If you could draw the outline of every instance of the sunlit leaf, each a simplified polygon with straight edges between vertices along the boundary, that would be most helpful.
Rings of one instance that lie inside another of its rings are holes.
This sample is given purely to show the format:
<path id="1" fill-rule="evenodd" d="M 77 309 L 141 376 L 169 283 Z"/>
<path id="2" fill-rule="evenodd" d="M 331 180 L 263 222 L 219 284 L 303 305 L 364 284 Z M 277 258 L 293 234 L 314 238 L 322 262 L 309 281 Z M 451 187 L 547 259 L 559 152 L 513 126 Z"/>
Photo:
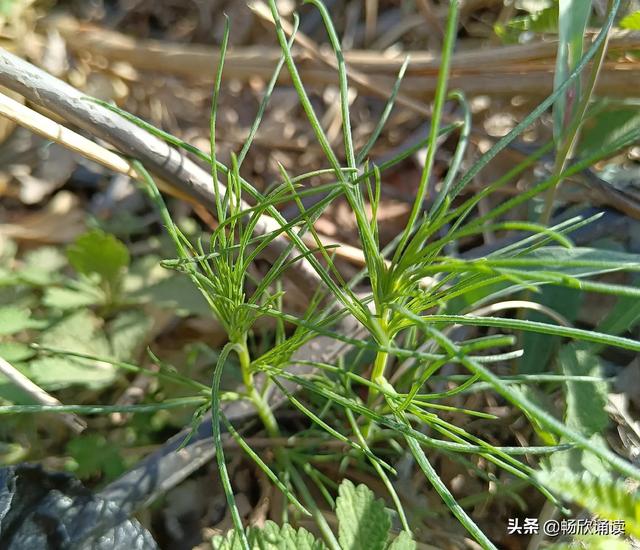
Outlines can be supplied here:
<path id="1" fill-rule="evenodd" d="M 620 21 L 619 26 L 622 28 L 630 30 L 640 30 L 640 10 L 632 13 L 626 16 Z"/>
<path id="2" fill-rule="evenodd" d="M 415 550 L 416 546 L 416 542 L 412 539 L 410 534 L 406 531 L 402 531 L 391 543 L 388 547 L 388 550 Z"/>
<path id="3" fill-rule="evenodd" d="M 86 275 L 97 274 L 104 281 L 112 284 L 116 282 L 124 269 L 128 267 L 130 259 L 128 250 L 124 244 L 116 238 L 97 229 L 95 229 L 80 236 L 67 250 L 67 256 L 71 264 L 77 272 Z"/>
<path id="4" fill-rule="evenodd" d="M 138 310 L 129 310 L 121 313 L 111 321 L 108 327 L 108 332 L 114 357 L 119 360 L 128 360 L 134 357 L 135 353 L 144 348 L 147 335 L 154 321 L 144 311 Z"/>

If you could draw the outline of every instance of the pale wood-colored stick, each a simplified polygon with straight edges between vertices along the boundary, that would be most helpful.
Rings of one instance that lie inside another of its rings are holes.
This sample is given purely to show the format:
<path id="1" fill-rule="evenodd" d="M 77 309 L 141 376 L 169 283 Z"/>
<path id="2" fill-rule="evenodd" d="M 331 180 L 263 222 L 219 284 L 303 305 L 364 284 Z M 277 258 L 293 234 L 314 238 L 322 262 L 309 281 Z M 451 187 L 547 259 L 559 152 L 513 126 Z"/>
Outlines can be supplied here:
<path id="1" fill-rule="evenodd" d="M 57 399 L 49 394 L 24 375 L 6 360 L 0 357 L 0 373 L 6 377 L 10 382 L 23 391 L 39 404 L 50 406 L 59 406 L 63 404 Z M 80 433 L 85 430 L 87 426 L 85 422 L 75 414 L 67 413 L 54 416 L 70 428 L 74 433 Z"/>
<path id="2" fill-rule="evenodd" d="M 112 111 L 87 99 L 82 92 L 0 47 L 0 84 L 22 95 L 34 104 L 47 109 L 63 119 L 112 145 L 128 157 L 138 159 L 157 177 L 165 181 L 176 191 L 190 197 L 192 201 L 215 210 L 215 195 L 209 171 L 190 159 L 186 154 Z M 293 262 L 285 274 L 304 292 L 314 292 L 322 282 L 320 277 L 306 259 L 302 257 L 300 261 Z M 289 251 L 289 241 L 280 233 L 272 237 L 262 253 L 270 262 L 277 261 L 283 253 Z M 273 218 L 262 215 L 253 226 L 254 235 L 265 235 L 280 230 L 280 224 Z M 224 194 L 224 186 L 219 184 L 220 193 Z"/>
<path id="3" fill-rule="evenodd" d="M 128 161 L 119 155 L 107 149 L 24 105 L 0 92 L 0 115 L 5 117 L 17 124 L 47 139 L 55 142 L 115 172 L 127 175 L 133 178 L 138 178 L 137 173 Z"/>
<path id="4" fill-rule="evenodd" d="M 44 138 L 50 140 L 83 156 L 87 159 L 96 163 L 116 173 L 123 174 L 140 181 L 139 175 L 128 160 L 108 149 L 34 110 L 5 95 L 0 92 L 0 115 Z M 183 200 L 198 204 L 191 196 L 173 187 L 162 180 L 158 179 L 156 183 L 165 192 Z"/>

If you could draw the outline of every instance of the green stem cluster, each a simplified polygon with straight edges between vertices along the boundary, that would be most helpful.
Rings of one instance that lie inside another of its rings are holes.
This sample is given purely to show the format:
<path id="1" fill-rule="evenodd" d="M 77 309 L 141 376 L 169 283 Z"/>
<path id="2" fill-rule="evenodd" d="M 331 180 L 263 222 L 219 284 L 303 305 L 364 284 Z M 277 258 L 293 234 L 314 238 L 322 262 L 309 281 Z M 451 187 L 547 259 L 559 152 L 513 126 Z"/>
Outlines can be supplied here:
<path id="1" fill-rule="evenodd" d="M 286 359 L 267 361 L 273 367 L 271 380 L 312 423 L 367 457 L 384 482 L 397 509 L 404 529 L 410 528 L 387 472 L 395 473 L 392 467 L 377 458 L 368 445 L 375 440 L 374 427 L 387 428 L 403 439 L 418 466 L 452 512 L 483 547 L 493 547 L 442 482 L 426 455 L 423 447 L 459 452 L 474 452 L 517 477 L 534 483 L 532 469 L 427 409 L 451 410 L 436 401 L 467 389 L 477 380 L 482 380 L 545 426 L 588 450 L 587 439 L 569 429 L 526 400 L 484 366 L 485 362 L 505 361 L 507 354 L 471 356 L 472 344 L 456 345 L 435 329 L 440 323 L 495 327 L 569 337 L 638 351 L 640 344 L 625 338 L 524 320 L 458 315 L 425 315 L 435 307 L 485 286 L 506 281 L 527 288 L 546 283 L 625 296 L 637 292 L 571 277 L 562 271 L 549 273 L 536 268 L 546 267 L 548 260 L 514 257 L 516 251 L 527 254 L 552 239 L 568 249 L 572 245 L 563 235 L 570 225 L 548 229 L 538 224 L 493 222 L 506 211 L 549 189 L 548 205 L 553 203 L 553 189 L 564 178 L 592 164 L 596 157 L 568 165 L 606 47 L 606 35 L 621 0 L 609 0 L 612 13 L 592 46 L 556 91 L 458 179 L 471 124 L 470 111 L 461 93 L 447 94 L 447 80 L 455 41 L 460 0 L 448 0 L 450 8 L 427 148 L 427 158 L 408 224 L 388 250 L 396 249 L 389 267 L 380 248 L 376 215 L 380 194 L 380 172 L 399 161 L 401 156 L 369 172 L 368 166 L 358 175 L 373 139 L 356 155 L 349 118 L 347 69 L 329 13 L 319 0 L 308 0 L 319 9 L 335 51 L 338 68 L 346 168 L 341 163 L 323 129 L 302 82 L 291 51 L 293 36 L 288 39 L 281 25 L 275 0 L 268 0 L 284 55 L 268 88 L 272 91 L 279 70 L 286 64 L 301 103 L 337 181 L 327 185 L 328 195 L 312 210 L 304 211 L 296 185 L 305 177 L 290 178 L 282 168 L 282 190 L 264 197 L 240 177 L 239 168 L 262 115 L 257 116 L 249 139 L 231 168 L 224 167 L 215 156 L 215 113 L 223 66 L 218 67 L 211 121 L 211 157 L 180 142 L 175 143 L 212 164 L 212 176 L 216 186 L 218 169 L 229 176 L 229 195 L 222 200 L 219 188 L 215 189 L 220 227 L 212 269 L 204 269 L 204 250 L 192 250 L 174 226 L 153 184 L 149 184 L 184 265 L 197 257 L 206 277 L 195 268 L 187 270 L 215 309 L 225 311 L 230 342 L 220 355 L 211 390 L 214 430 L 221 476 L 237 530 L 243 532 L 224 462 L 220 426 L 220 378 L 229 352 L 237 355 L 245 388 L 243 396 L 252 403 L 270 438 L 281 434 L 268 402 L 254 375 L 257 363 L 264 364 L 264 359 L 252 360 L 246 341 L 251 323 L 235 314 L 240 304 L 250 311 L 270 315 L 318 335 L 328 335 L 355 346 L 375 348 L 376 354 L 369 380 L 331 365 L 316 365 L 368 387 L 366 405 L 349 392 L 349 382 L 335 390 L 329 384 L 286 372 L 292 344 L 284 347 Z M 284 314 L 266 289 L 279 277 L 287 260 L 284 255 L 248 302 L 243 295 L 246 267 L 270 239 L 250 239 L 253 224 L 242 225 L 240 220 L 257 220 L 262 213 L 270 213 L 307 259 L 334 298 L 368 330 L 371 342 L 363 342 L 327 330 L 327 323 L 311 316 L 300 319 Z M 534 164 L 546 151 L 544 147 L 494 183 L 453 209 L 450 203 L 492 158 L 534 121 L 575 81 L 592 58 L 594 67 L 588 89 L 563 142 L 559 144 L 554 172 L 549 179 L 462 225 L 479 201 Z M 366 260 L 366 271 L 371 287 L 371 299 L 361 300 L 342 279 L 313 230 L 313 220 L 338 196 L 344 196 L 353 210 Z M 481 262 L 455 260 L 441 255 L 445 246 L 464 236 L 474 235 L 487 229 L 533 231 L 532 240 L 524 239 Z M 298 489 L 331 549 L 340 547 L 305 483 L 308 479 L 317 483 L 293 451 L 274 447 L 275 461 L 287 479 L 278 486 L 299 509 L 304 508 L 288 493 L 288 484 Z M 323 413 L 316 414 L 279 384 L 279 377 L 296 382 L 301 387 L 327 399 L 327 411 L 333 404 L 344 407 L 357 443 L 332 426 Z M 439 138 L 460 127 L 460 141 L 443 186 L 430 211 L 423 216 Z M 398 393 L 385 377 L 390 359 L 408 357 L 430 362 L 407 394 Z M 470 379 L 449 392 L 418 395 L 426 380 L 448 360 L 461 364 L 472 374 Z M 415 341 L 400 349 L 391 343 L 411 326 L 440 347 L 438 355 L 416 350 Z M 441 129 L 442 111 L 448 96 L 460 102 L 464 115 L 463 124 Z M 300 222 L 307 226 L 329 268 L 325 269 L 301 240 Z M 293 197 L 302 215 L 286 223 L 274 206 Z M 596 454 L 625 474 L 638 476 L 636 470 L 606 451 Z M 276 477 L 227 422 L 228 429 L 273 481 Z M 430 437 L 412 426 L 415 418 L 446 438 Z M 429 292 L 418 291 L 422 277 L 441 277 Z M 562 267 L 556 257 L 555 268 L 587 267 L 585 258 L 571 259 Z M 241 188 L 256 200 L 257 205 L 246 210 L 240 203 Z M 475 342 L 478 351 L 508 343 L 494 341 Z M 374 134 L 378 134 L 392 107 L 390 102 Z M 365 207 L 364 185 L 369 192 L 370 216 Z M 224 58 L 228 36 L 227 26 L 220 56 Z M 588 265 L 595 269 L 610 269 L 610 260 L 601 265 Z M 613 149 L 631 141 L 626 135 Z M 552 497 L 543 487 L 537 486 L 548 499 Z M 445 238 L 436 234 L 447 226 Z M 226 240 L 227 233 L 239 238 Z M 220 284 L 211 285 L 206 276 Z M 227 271 L 238 276 L 225 277 Z"/>
<path id="2" fill-rule="evenodd" d="M 275 438 L 280 437 L 280 430 L 276 419 L 269 404 L 255 384 L 255 377 L 251 367 L 251 360 L 246 337 L 238 340 L 234 346 L 240 363 L 241 373 L 247 396 L 255 408 L 261 421 L 270 437 Z M 282 470 L 287 472 L 288 476 L 293 484 L 300 493 L 303 499 L 325 540 L 332 550 L 340 550 L 340 547 L 333 533 L 322 512 L 315 502 L 301 475 L 291 461 L 286 449 L 282 448 L 273 448 L 274 454 L 277 462 Z"/>
<path id="3" fill-rule="evenodd" d="M 241 373 L 247 396 L 255 408 L 261 421 L 270 437 L 279 437 L 280 433 L 279 427 L 268 402 L 264 398 L 264 397 L 258 390 L 256 386 L 254 374 L 251 368 L 251 359 L 247 344 L 246 336 L 236 343 L 237 355 L 240 363 Z"/>

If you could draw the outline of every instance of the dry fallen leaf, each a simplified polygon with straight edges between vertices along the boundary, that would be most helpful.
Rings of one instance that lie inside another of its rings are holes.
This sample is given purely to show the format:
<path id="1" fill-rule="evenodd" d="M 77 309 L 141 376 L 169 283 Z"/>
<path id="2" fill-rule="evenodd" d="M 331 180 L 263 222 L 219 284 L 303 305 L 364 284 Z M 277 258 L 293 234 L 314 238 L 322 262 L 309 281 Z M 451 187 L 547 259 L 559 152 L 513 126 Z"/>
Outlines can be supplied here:
<path id="1" fill-rule="evenodd" d="M 78 197 L 67 191 L 61 191 L 55 195 L 43 209 L 34 213 L 23 216 L 20 220 L 9 223 L 0 224 L 0 235 L 20 241 L 27 241 L 37 243 L 60 244 L 71 242 L 85 230 L 85 215 L 79 205 Z"/>

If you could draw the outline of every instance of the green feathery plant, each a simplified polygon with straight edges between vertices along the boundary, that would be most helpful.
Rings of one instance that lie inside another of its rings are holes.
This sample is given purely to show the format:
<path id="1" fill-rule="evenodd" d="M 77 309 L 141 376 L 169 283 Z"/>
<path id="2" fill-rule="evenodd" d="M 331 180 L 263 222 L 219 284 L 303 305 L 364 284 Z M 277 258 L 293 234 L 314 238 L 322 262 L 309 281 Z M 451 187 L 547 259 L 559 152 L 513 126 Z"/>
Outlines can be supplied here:
<path id="1" fill-rule="evenodd" d="M 640 534 L 640 499 L 637 493 L 633 491 L 623 482 L 609 478 L 596 478 L 592 474 L 585 472 L 579 475 L 570 471 L 562 470 L 550 471 L 546 470 L 538 473 L 538 478 L 568 501 L 572 501 L 593 512 L 601 519 L 624 521 L 626 532 L 637 538 Z"/>
<path id="2" fill-rule="evenodd" d="M 637 492 L 621 481 L 608 478 L 598 478 L 587 472 L 577 474 L 564 469 L 544 470 L 538 474 L 538 478 L 566 500 L 574 502 L 595 514 L 597 519 L 593 523 L 602 522 L 606 527 L 605 532 L 598 535 L 595 528 L 591 534 L 584 533 L 575 537 L 572 543 L 559 543 L 549 547 L 555 550 L 578 548 L 629 550 L 633 546 L 614 532 L 608 533 L 617 525 L 619 529 L 637 538 L 640 534 L 640 499 Z"/>
<path id="3" fill-rule="evenodd" d="M 151 176 L 139 161 L 134 164 L 176 247 L 178 258 L 161 263 L 190 277 L 229 336 L 215 366 L 210 387 L 192 386 L 197 395 L 188 404 L 198 407 L 198 414 L 211 407 L 218 466 L 236 532 L 224 548 L 253 548 L 256 531 L 246 531 L 236 507 L 222 444 L 223 426 L 294 507 L 284 512 L 283 522 L 295 522 L 296 514 L 312 516 L 328 548 L 340 549 L 344 536 L 336 537 L 312 495 L 311 484 L 335 508 L 336 480 L 328 479 L 316 465 L 326 460 L 375 471 L 387 490 L 403 532 L 401 544 L 382 542 L 380 548 L 412 548 L 411 520 L 394 485 L 394 461 L 409 454 L 450 511 L 484 548 L 495 547 L 444 483 L 433 465 L 433 453 L 443 454 L 471 468 L 486 481 L 498 479 L 477 468 L 468 458 L 473 454 L 540 491 L 555 504 L 555 485 L 519 457 L 554 454 L 577 448 L 596 457 L 611 471 L 640 480 L 638 468 L 593 440 L 576 425 L 563 422 L 538 403 L 526 389 L 532 383 L 595 383 L 601 377 L 576 375 L 500 376 L 493 367 L 521 356 L 513 332 L 523 331 L 639 351 L 640 343 L 619 335 L 624 326 L 611 333 L 574 328 L 550 312 L 550 322 L 484 315 L 482 308 L 525 293 L 530 297 L 548 285 L 635 299 L 640 295 L 638 287 L 597 281 L 597 275 L 617 271 L 640 272 L 640 257 L 632 254 L 574 247 L 571 232 L 596 219 L 576 217 L 550 227 L 530 221 L 500 221 L 503 214 L 541 194 L 551 192 L 561 182 L 635 142 L 640 137 L 637 128 L 623 132 L 599 151 L 572 160 L 575 140 L 588 107 L 595 77 L 569 116 L 569 129 L 480 191 L 454 203 L 466 187 L 493 158 L 552 106 L 567 112 L 560 100 L 575 85 L 590 62 L 596 75 L 621 0 L 614 0 L 597 38 L 579 59 L 572 59 L 551 95 L 468 169 L 462 169 L 471 126 L 470 110 L 462 91 L 448 91 L 448 77 L 457 29 L 459 1 L 451 0 L 429 133 L 425 140 L 377 167 L 367 156 L 389 117 L 409 60 L 405 61 L 380 120 L 366 144 L 358 151 L 352 136 L 348 97 L 348 71 L 330 15 L 320 0 L 309 0 L 321 16 L 337 61 L 344 151 L 333 150 L 291 55 L 297 20 L 291 37 L 285 34 L 275 0 L 268 1 L 282 54 L 245 143 L 227 167 L 216 158 L 216 118 L 229 32 L 226 26 L 212 98 L 210 155 L 109 104 L 98 102 L 210 165 L 218 226 L 209 238 L 191 242 L 174 222 Z M 263 194 L 239 174 L 257 132 L 280 72 L 285 68 L 329 167 L 292 177 L 280 166 L 281 180 Z M 248 399 L 271 438 L 283 434 L 267 398 L 273 390 L 283 392 L 292 407 L 309 420 L 307 435 L 334 438 L 347 446 L 347 454 L 308 447 L 278 448 L 271 465 L 257 455 L 221 412 L 222 397 Z M 454 412 L 491 421 L 492 415 L 455 406 L 450 398 L 491 388 L 527 416 L 548 445 L 539 447 L 498 447 L 449 420 L 443 413 Z M 423 146 L 428 152 L 409 219 L 402 232 L 386 248 L 381 247 L 377 217 L 385 172 Z M 330 248 L 323 246 L 312 224 L 336 198 L 344 196 L 353 213 L 367 266 L 355 280 L 345 282 L 333 261 Z M 324 284 L 310 300 L 305 315 L 296 316 L 283 311 L 281 277 L 303 258 Z M 482 215 L 475 210 L 479 202 L 531 168 L 556 145 L 556 165 L 550 176 Z M 478 259 L 463 259 L 448 252 L 458 240 L 489 230 L 518 232 L 519 240 Z M 330 363 L 297 359 L 295 353 L 319 335 L 343 342 L 351 348 L 350 356 Z M 458 145 L 438 194 L 427 196 L 439 139 L 459 133 Z M 288 236 L 290 245 L 257 281 L 248 267 L 279 234 Z M 272 346 L 261 354 L 252 348 L 249 337 L 258 318 L 273 317 L 278 325 Z M 220 379 L 232 353 L 237 357 L 245 390 L 236 394 L 223 394 Z M 111 412 L 111 407 L 16 407 L 2 407 L 2 412 L 67 411 L 86 413 Z M 461 121 L 442 127 L 445 102 L 456 101 L 462 112 Z M 458 326 L 491 327 L 498 332 L 460 341 Z M 353 317 L 367 334 L 361 339 L 341 333 L 340 320 Z M 258 237 L 253 231 L 263 214 L 275 218 L 280 228 Z M 275 207 L 294 200 L 301 213 L 287 222 Z M 273 536 L 307 539 L 307 534 L 269 524 Z M 459 384 L 441 392 L 428 391 L 428 383 L 443 380 Z M 313 177 L 326 179 L 322 185 L 302 190 L 301 183 Z M 304 208 L 301 198 L 322 193 L 313 206 Z M 455 365 L 463 374 L 443 375 L 444 365 Z M 289 367 L 303 364 L 313 370 L 302 376 Z M 310 249 L 301 238 L 309 231 L 317 245 Z M 531 298 L 518 304 L 529 307 Z M 291 382 L 301 389 L 292 393 Z"/>

